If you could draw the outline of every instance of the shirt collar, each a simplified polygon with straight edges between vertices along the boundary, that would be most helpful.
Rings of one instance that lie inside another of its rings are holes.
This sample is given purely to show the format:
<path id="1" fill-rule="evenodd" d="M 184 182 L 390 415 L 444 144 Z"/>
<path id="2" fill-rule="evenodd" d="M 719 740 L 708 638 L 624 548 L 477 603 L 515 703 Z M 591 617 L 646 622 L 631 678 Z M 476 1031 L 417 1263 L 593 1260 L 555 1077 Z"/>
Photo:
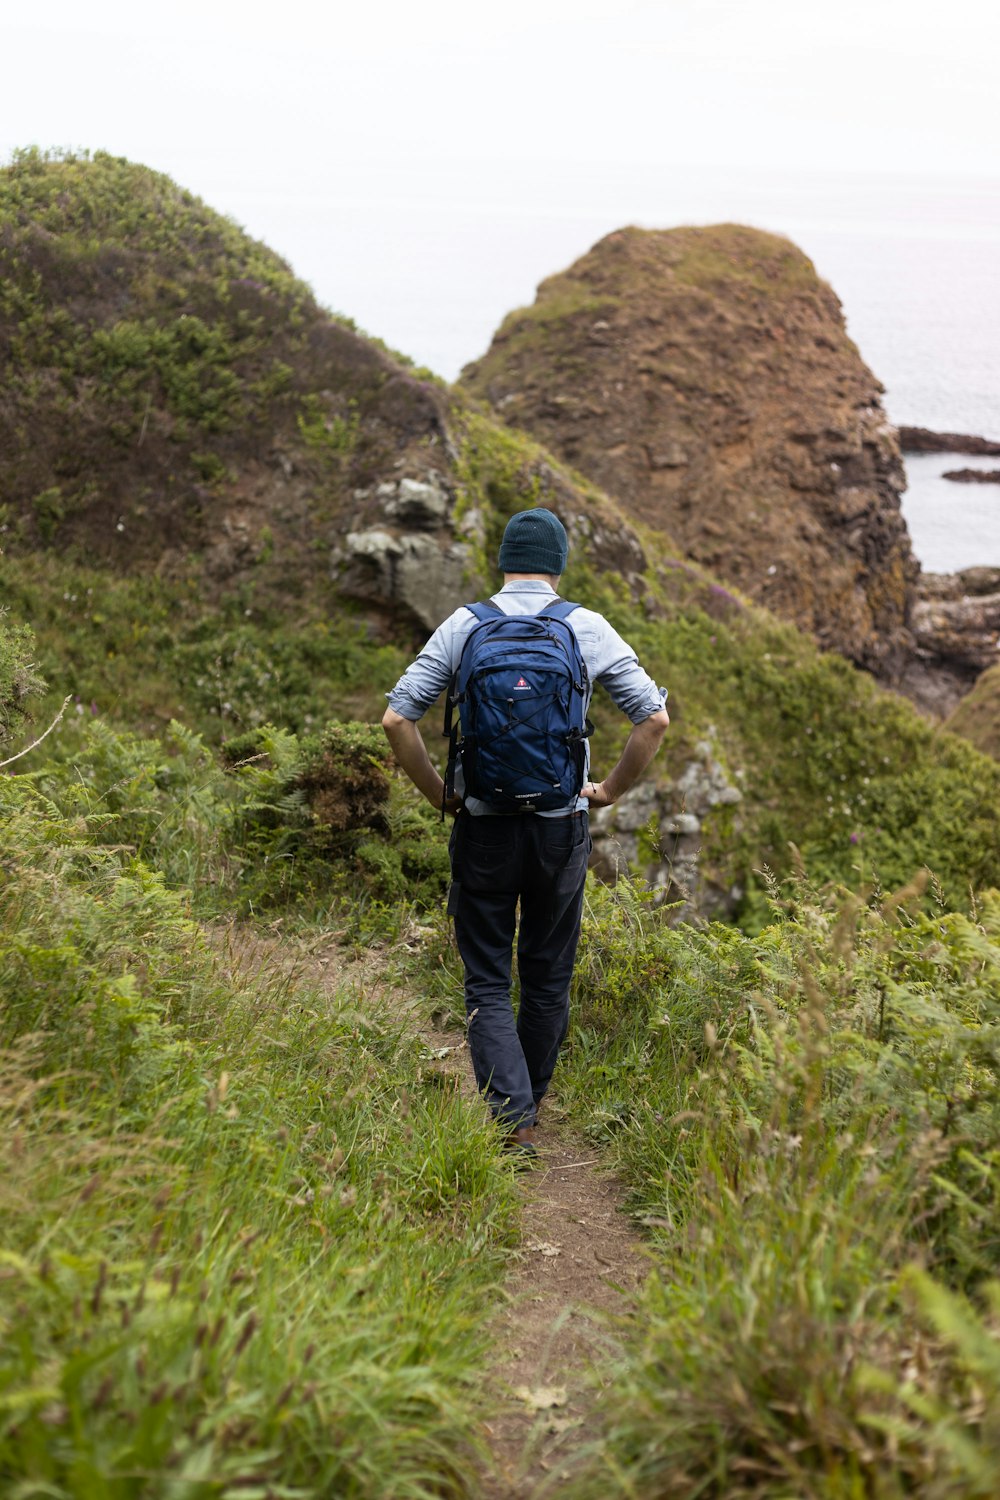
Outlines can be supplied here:
<path id="1" fill-rule="evenodd" d="M 551 594 L 556 594 L 550 585 L 539 579 L 523 579 L 525 580 L 506 582 L 498 592 L 502 593 L 513 592 L 543 592 Z"/>

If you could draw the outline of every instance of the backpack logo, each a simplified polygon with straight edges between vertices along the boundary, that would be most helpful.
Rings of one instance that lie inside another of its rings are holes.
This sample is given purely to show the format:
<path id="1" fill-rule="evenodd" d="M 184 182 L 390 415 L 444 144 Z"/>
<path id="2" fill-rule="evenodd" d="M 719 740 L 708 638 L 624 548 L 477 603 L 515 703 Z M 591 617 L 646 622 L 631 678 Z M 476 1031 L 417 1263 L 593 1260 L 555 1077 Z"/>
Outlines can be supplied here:
<path id="1" fill-rule="evenodd" d="M 530 690 L 530 685 L 525 680 L 523 676 L 521 676 L 515 686 L 515 690 L 522 689 Z"/>

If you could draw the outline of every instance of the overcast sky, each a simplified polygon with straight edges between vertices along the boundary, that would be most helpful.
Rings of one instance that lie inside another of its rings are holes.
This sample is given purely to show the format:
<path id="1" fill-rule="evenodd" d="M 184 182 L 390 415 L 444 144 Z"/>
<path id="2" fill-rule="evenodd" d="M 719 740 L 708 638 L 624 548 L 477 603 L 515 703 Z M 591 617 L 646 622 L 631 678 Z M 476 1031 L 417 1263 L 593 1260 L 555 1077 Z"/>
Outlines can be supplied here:
<path id="1" fill-rule="evenodd" d="M 959 195 L 1000 176 L 1000 118 L 996 80 L 1000 8 L 983 0 L 836 0 L 507 0 L 501 7 L 462 0 L 333 0 L 313 6 L 300 0 L 179 0 L 152 8 L 127 0 L 39 0 L 35 7 L 0 0 L 4 61 L 0 108 L 0 155 L 26 144 L 106 149 L 166 172 L 283 253 L 327 303 L 449 375 L 478 351 L 503 310 L 529 298 L 535 284 L 620 223 L 739 218 L 782 229 L 794 203 L 811 222 L 834 217 L 830 174 L 841 174 L 839 216 L 883 215 L 893 182 L 932 177 Z M 433 331 L 451 319 L 453 333 L 435 345 Z"/>
<path id="2" fill-rule="evenodd" d="M 980 0 L 734 0 L 507 0 L 500 6 L 465 0 L 334 0 L 314 5 L 298 0 L 179 0 L 145 8 L 129 0 L 41 0 L 34 6 L 4 1 L 3 131 L 7 146 L 31 142 L 97 145 L 191 172 L 206 162 L 242 175 L 249 164 L 305 184 L 317 164 L 406 157 L 428 163 L 511 159 L 675 163 L 996 173 L 1000 124 L 996 93 L 998 7 Z"/>

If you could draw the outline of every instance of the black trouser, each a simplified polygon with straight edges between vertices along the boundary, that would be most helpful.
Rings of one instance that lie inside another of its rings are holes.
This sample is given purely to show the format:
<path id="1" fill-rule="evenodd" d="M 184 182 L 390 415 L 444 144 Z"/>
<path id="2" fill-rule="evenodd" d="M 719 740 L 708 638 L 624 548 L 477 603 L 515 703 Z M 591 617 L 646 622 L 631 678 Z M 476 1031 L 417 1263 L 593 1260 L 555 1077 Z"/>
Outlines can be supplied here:
<path id="1" fill-rule="evenodd" d="M 473 816 L 461 811 L 456 820 L 450 844 L 453 882 L 449 906 L 464 967 L 469 1044 L 477 1083 L 496 1117 L 512 1128 L 534 1122 L 536 1108 L 547 1089 L 568 1024 L 570 984 L 578 940 L 590 841 L 586 812 L 552 819 L 530 814 L 515 816 Z M 517 949 L 521 1004 L 515 1025 L 510 993 L 517 901 L 521 900 Z"/>

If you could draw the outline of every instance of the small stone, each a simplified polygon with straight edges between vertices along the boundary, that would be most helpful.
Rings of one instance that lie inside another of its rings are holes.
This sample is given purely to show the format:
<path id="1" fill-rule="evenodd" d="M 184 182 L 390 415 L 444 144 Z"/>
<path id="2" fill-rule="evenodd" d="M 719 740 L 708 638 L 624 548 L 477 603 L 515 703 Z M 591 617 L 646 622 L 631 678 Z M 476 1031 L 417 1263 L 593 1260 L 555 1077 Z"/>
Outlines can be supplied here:
<path id="1" fill-rule="evenodd" d="M 663 832 L 678 835 L 686 835 L 697 834 L 700 830 L 701 824 L 699 818 L 690 813 L 679 813 L 665 820 L 661 827 Z"/>
<path id="2" fill-rule="evenodd" d="M 539 1411 L 548 1410 L 566 1405 L 568 1398 L 566 1387 L 554 1387 L 540 1386 L 532 1388 L 525 1386 L 514 1387 L 513 1395 L 532 1410 Z"/>

